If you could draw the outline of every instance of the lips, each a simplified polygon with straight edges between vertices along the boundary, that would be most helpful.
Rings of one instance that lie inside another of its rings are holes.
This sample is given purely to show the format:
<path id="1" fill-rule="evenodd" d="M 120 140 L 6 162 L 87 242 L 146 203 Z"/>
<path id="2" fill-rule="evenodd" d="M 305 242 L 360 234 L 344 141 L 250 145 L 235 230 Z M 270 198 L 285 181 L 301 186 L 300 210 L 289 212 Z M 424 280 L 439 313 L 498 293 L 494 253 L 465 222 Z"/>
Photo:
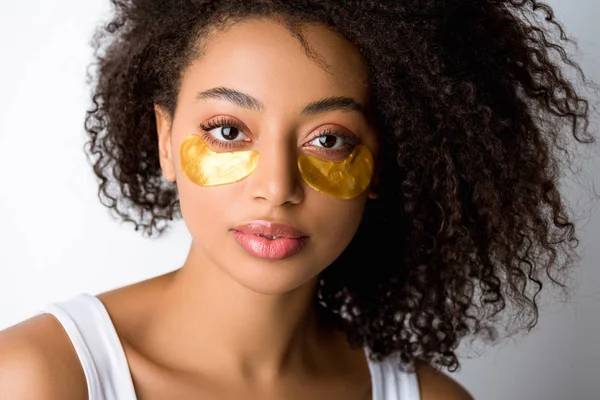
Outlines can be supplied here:
<path id="1" fill-rule="evenodd" d="M 304 246 L 308 238 L 307 234 L 293 226 L 265 221 L 254 221 L 248 224 L 236 227 L 232 231 L 238 244 L 251 255 L 258 258 L 271 259 L 283 259 L 291 256 L 299 252 Z"/>
<path id="2" fill-rule="evenodd" d="M 294 238 L 298 239 L 299 238 L 308 237 L 308 235 L 302 231 L 289 225 L 267 222 L 269 221 L 253 221 L 251 223 L 234 228 L 234 230 L 242 233 L 274 237 Z"/>

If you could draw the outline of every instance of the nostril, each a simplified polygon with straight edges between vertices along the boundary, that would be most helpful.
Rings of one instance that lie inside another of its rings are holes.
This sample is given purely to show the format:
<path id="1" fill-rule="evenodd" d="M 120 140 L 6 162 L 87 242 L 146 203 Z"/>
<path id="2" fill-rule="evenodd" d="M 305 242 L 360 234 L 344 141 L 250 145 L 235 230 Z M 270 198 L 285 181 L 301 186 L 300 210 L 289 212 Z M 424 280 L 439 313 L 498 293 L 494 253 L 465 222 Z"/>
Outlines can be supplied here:
<path id="1" fill-rule="evenodd" d="M 280 146 L 267 149 L 263 147 L 258 150 L 259 154 L 258 164 L 255 170 L 248 178 L 246 185 L 252 198 L 259 200 L 266 200 L 273 206 L 279 206 L 285 204 L 296 204 L 304 200 L 304 196 L 303 183 L 297 163 L 297 150 L 284 149 Z"/>

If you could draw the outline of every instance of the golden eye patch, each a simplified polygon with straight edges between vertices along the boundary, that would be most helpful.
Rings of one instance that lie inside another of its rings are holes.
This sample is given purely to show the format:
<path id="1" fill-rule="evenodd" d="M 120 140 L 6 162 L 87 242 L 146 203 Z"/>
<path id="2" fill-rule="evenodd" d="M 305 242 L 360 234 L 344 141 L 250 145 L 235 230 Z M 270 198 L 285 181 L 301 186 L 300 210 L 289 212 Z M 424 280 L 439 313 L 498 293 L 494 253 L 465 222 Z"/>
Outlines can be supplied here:
<path id="1" fill-rule="evenodd" d="M 258 153 L 254 151 L 216 152 L 212 151 L 201 137 L 197 135 L 189 135 L 183 141 L 180 148 L 180 156 L 182 169 L 188 179 L 198 185 L 207 187 L 233 183 L 242 180 L 251 174 L 257 166 L 258 158 Z"/>
<path id="2" fill-rule="evenodd" d="M 374 167 L 373 155 L 367 147 L 359 145 L 344 160 L 337 162 L 327 161 L 311 155 L 303 155 L 298 158 L 298 168 L 303 179 L 312 188 L 329 196 L 340 199 L 350 199 L 358 197 L 368 188 L 372 178 Z M 199 135 L 190 135 L 183 140 L 180 150 L 180 156 L 182 169 L 190 181 L 204 187 L 223 185 L 237 182 L 249 176 L 256 168 L 259 156 L 257 152 L 251 150 L 227 152 L 213 152 Z"/>
<path id="3" fill-rule="evenodd" d="M 303 155 L 298 158 L 298 164 L 302 177 L 309 186 L 320 192 L 335 198 L 344 199 L 351 199 L 357 197 L 367 189 L 372 179 L 374 168 L 374 162 L 373 155 L 367 147 L 358 145 L 348 157 L 341 161 L 337 162 L 326 161 L 313 156 Z"/>

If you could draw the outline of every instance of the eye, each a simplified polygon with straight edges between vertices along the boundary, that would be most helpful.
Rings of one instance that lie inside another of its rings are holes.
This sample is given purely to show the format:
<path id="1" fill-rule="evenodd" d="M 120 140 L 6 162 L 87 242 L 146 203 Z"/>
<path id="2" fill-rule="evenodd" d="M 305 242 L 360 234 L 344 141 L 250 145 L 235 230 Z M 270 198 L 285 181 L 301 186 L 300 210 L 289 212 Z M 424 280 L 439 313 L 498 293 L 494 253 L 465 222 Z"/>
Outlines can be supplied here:
<path id="1" fill-rule="evenodd" d="M 310 142 L 314 146 L 321 147 L 328 149 L 336 149 L 341 147 L 345 144 L 343 138 L 333 135 L 329 134 L 325 134 L 317 137 Z"/>
<path id="2" fill-rule="evenodd" d="M 247 140 L 247 136 L 240 130 L 234 126 L 221 126 L 210 129 L 205 130 L 215 139 L 221 141 L 242 141 Z"/>
<path id="3" fill-rule="evenodd" d="M 326 130 L 322 131 L 320 135 L 311 140 L 308 144 L 322 151 L 327 151 L 347 149 L 351 150 L 357 143 L 356 136 L 331 130 Z"/>
<path id="4" fill-rule="evenodd" d="M 240 142 L 248 142 L 250 141 L 248 137 L 243 131 L 245 129 L 242 124 L 231 118 L 227 117 L 220 117 L 216 119 L 200 125 L 200 128 L 204 131 L 203 138 L 216 147 L 225 147 L 229 148 L 234 145 L 241 144 Z"/>

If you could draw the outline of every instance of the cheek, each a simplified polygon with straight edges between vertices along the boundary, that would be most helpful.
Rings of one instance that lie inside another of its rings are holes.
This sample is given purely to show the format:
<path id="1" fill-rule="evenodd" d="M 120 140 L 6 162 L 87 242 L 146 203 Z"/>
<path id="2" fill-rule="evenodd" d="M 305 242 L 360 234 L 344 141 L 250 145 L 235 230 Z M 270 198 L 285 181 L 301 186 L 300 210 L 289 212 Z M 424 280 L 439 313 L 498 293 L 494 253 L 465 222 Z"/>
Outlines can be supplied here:
<path id="1" fill-rule="evenodd" d="M 176 173 L 176 181 L 182 215 L 184 221 L 192 237 L 196 240 L 203 236 L 202 232 L 209 231 L 216 228 L 219 224 L 219 220 L 227 206 L 227 199 L 231 197 L 227 190 L 229 185 L 213 187 L 202 187 L 198 183 L 194 183 L 186 173 L 186 169 L 192 161 L 185 159 L 191 155 L 182 150 L 186 148 L 184 139 L 181 146 L 174 146 L 174 157 Z M 197 164 L 200 157 L 196 157 L 193 161 Z"/>
<path id="2" fill-rule="evenodd" d="M 306 206 L 307 214 L 305 218 L 310 221 L 316 240 L 315 244 L 319 252 L 331 254 L 332 260 L 338 257 L 354 236 L 362 219 L 366 201 L 366 195 L 350 200 L 337 200 L 329 198 L 324 195 L 315 193 L 315 198 L 311 198 Z"/>
<path id="3" fill-rule="evenodd" d="M 196 240 L 202 238 L 203 242 L 211 237 L 210 232 L 217 232 L 221 229 L 225 229 L 226 225 L 224 216 L 228 215 L 231 210 L 232 205 L 228 199 L 236 199 L 235 195 L 231 191 L 230 185 L 215 187 L 200 187 L 186 179 L 178 180 L 179 197 L 182 215 L 185 223 L 192 237 Z"/>

